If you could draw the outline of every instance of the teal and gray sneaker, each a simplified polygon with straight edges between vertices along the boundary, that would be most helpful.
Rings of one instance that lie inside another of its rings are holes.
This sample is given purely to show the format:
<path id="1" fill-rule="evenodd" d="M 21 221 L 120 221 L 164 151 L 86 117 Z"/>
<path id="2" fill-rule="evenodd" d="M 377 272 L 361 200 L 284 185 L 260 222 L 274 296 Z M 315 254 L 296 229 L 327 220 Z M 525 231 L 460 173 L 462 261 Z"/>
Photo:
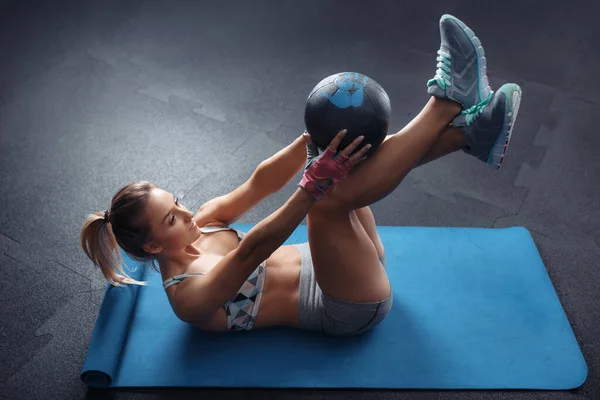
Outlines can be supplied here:
<path id="1" fill-rule="evenodd" d="M 516 84 L 510 84 L 504 85 L 494 93 L 490 101 L 475 107 L 468 113 L 457 116 L 453 122 L 454 126 L 461 128 L 467 142 L 468 146 L 464 151 L 497 169 L 499 169 L 509 144 L 514 124 L 518 114 L 522 92 L 521 88 Z"/>
<path id="2" fill-rule="evenodd" d="M 441 17 L 440 22 L 441 45 L 437 57 L 438 64 L 435 76 L 427 82 L 428 92 L 431 96 L 452 100 L 462 105 L 465 113 L 471 108 L 489 99 L 492 93 L 487 76 L 487 62 L 484 50 L 479 39 L 475 36 L 474 32 L 461 21 L 450 15 L 446 14 Z"/>

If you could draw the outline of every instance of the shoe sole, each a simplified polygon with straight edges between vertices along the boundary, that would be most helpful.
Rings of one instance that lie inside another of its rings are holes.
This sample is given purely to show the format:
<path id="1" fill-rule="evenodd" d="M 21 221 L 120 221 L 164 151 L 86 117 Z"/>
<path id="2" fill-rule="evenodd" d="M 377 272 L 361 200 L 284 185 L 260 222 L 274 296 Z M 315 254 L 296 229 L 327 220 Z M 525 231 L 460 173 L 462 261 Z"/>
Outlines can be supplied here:
<path id="1" fill-rule="evenodd" d="M 497 170 L 499 169 L 503 161 L 509 145 L 519 109 L 522 96 L 522 89 L 516 84 L 506 84 L 499 89 L 500 92 L 504 94 L 505 108 L 509 111 L 505 113 L 505 120 L 503 128 L 489 156 L 487 163 Z"/>
<path id="2" fill-rule="evenodd" d="M 469 40 L 477 55 L 478 81 L 478 91 L 480 99 L 480 102 L 485 100 L 493 94 L 487 78 L 487 60 L 485 56 L 485 51 L 479 39 L 469 27 L 460 20 L 453 16 L 445 13 L 440 19 L 440 23 L 445 20 L 450 20 L 456 23 Z M 482 95 L 482 77 L 485 77 L 485 86 L 489 88 L 489 92 L 485 99 Z M 466 108 L 470 108 L 464 105 Z M 476 105 L 474 104 L 470 106 Z"/>

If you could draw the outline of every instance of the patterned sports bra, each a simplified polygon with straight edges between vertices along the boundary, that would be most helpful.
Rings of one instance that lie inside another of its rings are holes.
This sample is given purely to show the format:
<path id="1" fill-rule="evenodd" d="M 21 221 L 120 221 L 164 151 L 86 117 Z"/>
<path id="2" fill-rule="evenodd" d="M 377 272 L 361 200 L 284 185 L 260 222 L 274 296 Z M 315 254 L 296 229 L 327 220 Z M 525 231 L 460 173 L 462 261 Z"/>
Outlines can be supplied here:
<path id="1" fill-rule="evenodd" d="M 263 291 L 266 272 L 266 261 L 264 261 L 252 273 L 236 294 L 229 300 L 224 305 L 228 323 L 228 330 L 233 331 L 251 330 L 255 322 L 258 313 Z M 178 284 L 187 278 L 191 277 L 204 275 L 204 273 L 188 273 L 175 276 L 164 281 L 163 285 L 165 289 L 173 285 Z M 227 230 L 236 231 L 239 241 L 243 239 L 244 233 L 235 229 L 225 226 L 212 226 L 200 228 L 202 233 L 209 233 Z"/>

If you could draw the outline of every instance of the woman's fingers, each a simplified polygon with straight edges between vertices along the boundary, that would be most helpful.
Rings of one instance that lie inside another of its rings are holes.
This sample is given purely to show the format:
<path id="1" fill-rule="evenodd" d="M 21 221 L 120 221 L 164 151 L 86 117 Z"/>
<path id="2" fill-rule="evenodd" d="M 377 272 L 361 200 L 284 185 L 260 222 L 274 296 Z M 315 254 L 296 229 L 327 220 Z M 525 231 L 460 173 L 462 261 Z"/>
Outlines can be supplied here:
<path id="1" fill-rule="evenodd" d="M 303 135 L 303 136 L 305 140 L 306 144 L 312 144 L 312 138 L 310 134 L 308 132 L 304 132 Z"/>
<path id="2" fill-rule="evenodd" d="M 338 133 L 330 143 L 328 147 L 328 148 L 331 152 L 336 153 L 339 146 L 345 135 L 347 131 L 346 129 L 339 131 Z"/>
<path id="3" fill-rule="evenodd" d="M 359 163 L 365 159 L 366 159 L 365 154 L 369 151 L 372 146 L 371 144 L 366 144 L 365 146 L 349 158 L 349 161 L 353 166 Z"/>
<path id="4" fill-rule="evenodd" d="M 338 153 L 338 149 L 347 131 L 348 130 L 344 129 L 339 132 L 330 143 L 328 147 L 329 151 L 334 154 L 339 154 L 349 162 L 353 166 L 357 164 L 366 159 L 365 154 L 369 151 L 372 146 L 371 144 L 366 144 L 358 151 L 354 154 L 352 154 L 358 146 L 360 146 L 364 139 L 364 136 L 360 136 L 356 138 L 347 146 L 339 153 Z"/>
<path id="5" fill-rule="evenodd" d="M 353 151 L 361 144 L 364 139 L 364 136 L 359 136 L 354 140 L 347 146 L 343 150 L 341 153 L 345 158 L 349 158 Z"/>

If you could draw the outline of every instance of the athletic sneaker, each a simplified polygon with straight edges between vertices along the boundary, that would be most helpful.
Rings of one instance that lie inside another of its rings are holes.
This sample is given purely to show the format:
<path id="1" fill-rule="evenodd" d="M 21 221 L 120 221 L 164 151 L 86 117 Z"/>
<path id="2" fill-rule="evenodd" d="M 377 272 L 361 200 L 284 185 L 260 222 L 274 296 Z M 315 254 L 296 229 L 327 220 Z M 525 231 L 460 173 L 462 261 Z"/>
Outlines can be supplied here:
<path id="1" fill-rule="evenodd" d="M 429 94 L 439 98 L 449 99 L 461 104 L 466 111 L 490 98 L 492 93 L 486 73 L 486 67 L 487 63 L 484 50 L 479 39 L 475 36 L 474 32 L 461 21 L 451 15 L 445 14 L 440 19 L 441 46 L 438 52 L 436 74 L 427 84 Z"/>
<path id="2" fill-rule="evenodd" d="M 516 84 L 505 84 L 492 95 L 491 100 L 474 107 L 469 113 L 457 116 L 453 122 L 454 126 L 461 127 L 469 147 L 463 151 L 485 162 L 494 168 L 499 169 L 508 147 L 518 112 L 522 95 L 522 89 Z"/>

